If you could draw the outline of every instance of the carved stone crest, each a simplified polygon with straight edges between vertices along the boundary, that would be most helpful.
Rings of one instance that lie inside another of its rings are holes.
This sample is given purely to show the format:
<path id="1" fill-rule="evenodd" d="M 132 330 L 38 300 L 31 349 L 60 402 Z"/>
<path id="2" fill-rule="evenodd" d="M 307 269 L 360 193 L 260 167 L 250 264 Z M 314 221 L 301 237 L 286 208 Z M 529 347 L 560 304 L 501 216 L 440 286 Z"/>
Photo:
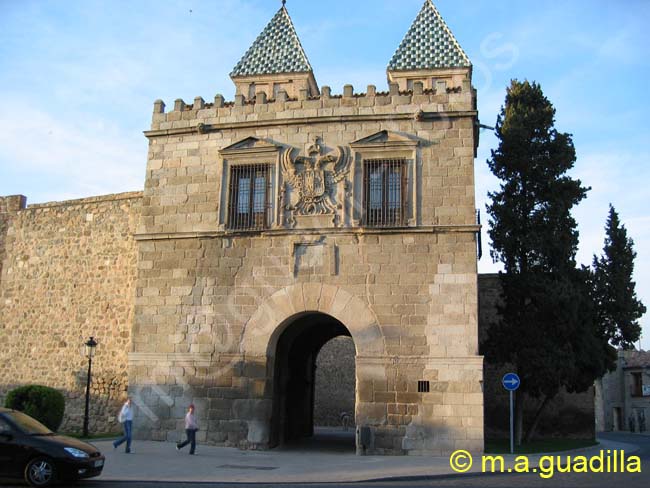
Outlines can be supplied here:
<path id="1" fill-rule="evenodd" d="M 331 215 L 336 219 L 336 211 L 342 206 L 335 201 L 336 187 L 346 176 L 349 172 L 350 166 L 350 160 L 344 148 L 338 146 L 336 156 L 329 154 L 325 155 L 320 140 L 316 138 L 313 144 L 308 147 L 306 156 L 301 156 L 292 161 L 290 149 L 285 151 L 282 158 L 282 170 L 285 181 L 294 194 L 294 198 L 283 207 L 293 214 L 289 222 L 295 224 L 292 217 L 299 216 L 308 216 Z"/>

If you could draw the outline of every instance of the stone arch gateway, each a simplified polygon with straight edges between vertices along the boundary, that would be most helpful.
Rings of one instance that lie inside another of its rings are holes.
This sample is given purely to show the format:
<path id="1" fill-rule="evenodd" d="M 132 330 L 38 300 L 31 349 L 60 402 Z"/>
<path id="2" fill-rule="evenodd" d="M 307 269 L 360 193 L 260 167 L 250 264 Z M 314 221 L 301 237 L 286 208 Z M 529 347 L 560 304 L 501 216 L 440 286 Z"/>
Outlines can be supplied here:
<path id="1" fill-rule="evenodd" d="M 272 447 L 288 441 L 313 434 L 314 367 L 317 354 L 321 347 L 332 338 L 341 335 L 349 335 L 353 339 L 356 350 L 356 360 L 362 362 L 370 358 L 380 359 L 386 357 L 385 341 L 374 313 L 361 299 L 352 295 L 343 288 L 326 284 L 306 283 L 284 287 L 265 300 L 245 326 L 241 342 L 241 351 L 245 359 L 260 364 L 265 363 L 272 404 L 268 404 L 268 398 L 260 401 L 267 405 L 262 418 L 253 419 L 253 433 L 248 440 L 265 443 Z M 361 410 L 354 414 L 358 423 L 365 424 L 368 420 Z M 365 380 L 363 368 L 357 368 L 357 382 Z M 268 407 L 273 410 L 269 416 Z"/>
<path id="2" fill-rule="evenodd" d="M 350 336 L 350 332 L 342 323 L 330 316 L 317 312 L 312 312 L 297 315 L 284 327 L 275 345 L 274 358 L 270 359 L 272 368 L 272 384 L 273 408 L 271 417 L 269 445 L 273 447 L 294 442 L 314 435 L 314 426 L 316 361 L 320 350 L 331 339 L 341 336 Z"/>
<path id="3" fill-rule="evenodd" d="M 137 269 L 128 383 L 140 411 L 135 423 L 140 438 L 176 441 L 187 404 L 195 402 L 203 427 L 198 442 L 252 449 L 268 449 L 293 432 L 307 432 L 307 421 L 284 428 L 277 393 L 292 374 L 282 363 L 292 348 L 291 334 L 316 334 L 340 324 L 355 342 L 356 389 L 355 424 L 363 430 L 363 452 L 374 454 L 444 454 L 458 449 L 483 450 L 482 358 L 478 352 L 477 253 L 474 160 L 478 144 L 478 111 L 471 64 L 432 2 L 428 0 L 389 65 L 387 92 L 370 84 L 361 94 L 348 84 L 338 96 L 328 87 L 319 87 L 286 8 L 281 8 L 230 75 L 237 91 L 232 102 L 219 95 L 209 102 L 198 96 L 191 105 L 177 99 L 167 111 L 162 101 L 154 102 L 145 185 L 136 232 Z M 300 410 L 309 409 L 304 389 L 283 398 Z M 303 356 L 296 369 L 306 369 L 307 361 Z M 305 340 L 306 349 L 319 345 Z"/>

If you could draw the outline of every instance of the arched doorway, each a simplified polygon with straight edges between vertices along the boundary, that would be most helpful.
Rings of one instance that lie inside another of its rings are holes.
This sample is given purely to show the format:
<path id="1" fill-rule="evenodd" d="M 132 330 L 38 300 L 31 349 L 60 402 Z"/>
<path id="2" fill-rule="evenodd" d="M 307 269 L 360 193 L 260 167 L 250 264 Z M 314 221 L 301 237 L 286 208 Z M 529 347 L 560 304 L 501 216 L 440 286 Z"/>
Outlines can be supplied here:
<path id="1" fill-rule="evenodd" d="M 271 447 L 285 445 L 314 435 L 314 412 L 316 359 L 322 347 L 333 338 L 341 336 L 351 337 L 349 330 L 338 320 L 327 314 L 319 312 L 303 312 L 287 321 L 286 325 L 281 331 L 275 347 L 273 375 L 273 404 L 270 443 Z"/>

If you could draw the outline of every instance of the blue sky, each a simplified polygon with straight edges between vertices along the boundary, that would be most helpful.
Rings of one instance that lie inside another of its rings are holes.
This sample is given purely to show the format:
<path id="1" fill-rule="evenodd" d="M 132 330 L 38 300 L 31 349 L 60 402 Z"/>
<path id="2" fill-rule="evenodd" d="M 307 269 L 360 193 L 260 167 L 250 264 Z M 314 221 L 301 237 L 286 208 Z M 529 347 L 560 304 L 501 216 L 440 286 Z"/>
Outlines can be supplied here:
<path id="1" fill-rule="evenodd" d="M 217 92 L 232 100 L 235 88 L 227 75 L 282 3 L 278 0 L 147 0 L 113 1 L 0 0 L 0 195 L 23 194 L 33 203 L 143 189 L 147 142 L 142 133 L 150 123 L 153 101 L 161 97 L 169 107 L 177 97 L 190 103 L 196 95 L 210 101 Z M 573 174 L 593 189 L 574 213 L 580 227 L 579 262 L 590 263 L 592 254 L 601 252 L 609 202 L 614 204 L 635 243 L 637 293 L 650 306 L 650 151 L 648 82 L 650 66 L 648 54 L 650 10 L 649 0 L 494 1 L 480 0 L 433 0 L 474 64 L 474 84 L 478 90 L 481 123 L 493 126 L 510 78 L 537 80 L 557 109 L 557 129 L 572 133 L 579 158 Z M 289 0 L 287 6 L 320 85 L 330 85 L 336 94 L 349 82 L 360 92 L 369 84 L 386 87 L 385 67 L 421 7 L 423 0 L 331 0 L 324 2 Z M 483 131 L 476 165 L 477 205 L 485 213 L 486 193 L 497 188 L 498 182 L 491 176 L 485 162 L 497 142 L 489 131 Z M 479 268 L 483 272 L 498 270 L 489 257 L 487 250 Z M 650 348 L 650 324 L 645 316 L 643 348 Z"/>

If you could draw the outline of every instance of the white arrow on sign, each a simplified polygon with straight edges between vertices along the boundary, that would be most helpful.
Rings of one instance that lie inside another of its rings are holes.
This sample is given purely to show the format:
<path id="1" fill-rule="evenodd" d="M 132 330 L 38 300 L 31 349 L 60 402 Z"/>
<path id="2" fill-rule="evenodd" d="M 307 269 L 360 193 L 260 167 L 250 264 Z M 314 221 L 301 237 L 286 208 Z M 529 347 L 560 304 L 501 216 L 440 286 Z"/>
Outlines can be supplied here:
<path id="1" fill-rule="evenodd" d="M 510 391 L 513 391 L 519 388 L 521 381 L 517 374 L 513 373 L 508 373 L 502 377 L 502 384 L 504 388 Z"/>

